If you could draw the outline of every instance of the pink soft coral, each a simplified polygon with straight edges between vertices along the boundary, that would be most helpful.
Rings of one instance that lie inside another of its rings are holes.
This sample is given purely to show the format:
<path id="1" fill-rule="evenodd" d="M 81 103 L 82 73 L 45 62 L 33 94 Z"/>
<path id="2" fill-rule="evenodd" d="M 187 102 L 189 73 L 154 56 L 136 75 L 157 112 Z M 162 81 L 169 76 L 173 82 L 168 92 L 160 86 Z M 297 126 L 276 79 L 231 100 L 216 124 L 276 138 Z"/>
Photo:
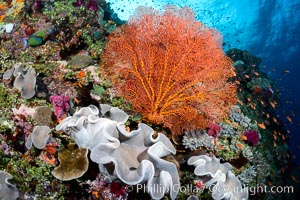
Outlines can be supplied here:
<path id="1" fill-rule="evenodd" d="M 57 118 L 61 118 L 69 109 L 69 98 L 68 96 L 60 95 L 54 95 L 50 96 L 50 102 L 53 104 L 54 108 L 54 113 Z"/>
<path id="2" fill-rule="evenodd" d="M 216 138 L 221 130 L 221 127 L 219 125 L 212 123 L 210 123 L 209 126 L 208 135 L 213 137 Z"/>

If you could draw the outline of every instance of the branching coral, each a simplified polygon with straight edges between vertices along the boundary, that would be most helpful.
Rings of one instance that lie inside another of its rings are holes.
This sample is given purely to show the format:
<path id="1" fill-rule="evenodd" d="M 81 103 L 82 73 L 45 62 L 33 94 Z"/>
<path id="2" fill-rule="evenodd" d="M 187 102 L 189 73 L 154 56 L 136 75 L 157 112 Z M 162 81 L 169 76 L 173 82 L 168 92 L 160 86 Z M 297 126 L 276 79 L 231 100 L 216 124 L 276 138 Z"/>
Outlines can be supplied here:
<path id="1" fill-rule="evenodd" d="M 143 7 L 136 12 L 126 25 L 121 26 L 111 36 L 103 56 L 104 71 L 109 75 L 114 75 L 112 80 L 119 94 L 132 103 L 134 109 L 142 114 L 145 120 L 155 123 L 162 123 L 171 130 L 173 134 L 182 134 L 184 130 L 188 130 L 206 127 L 209 122 L 219 121 L 228 114 L 230 108 L 236 101 L 236 86 L 228 81 L 234 74 L 230 59 L 225 56 L 222 51 L 220 34 L 215 30 L 205 27 L 202 23 L 195 20 L 193 12 L 188 8 L 167 7 L 163 13 Z"/>
<path id="2" fill-rule="evenodd" d="M 239 134 L 241 130 L 248 130 L 252 129 L 257 130 L 258 128 L 256 124 L 252 122 L 251 123 L 251 119 L 243 114 L 240 107 L 237 105 L 236 105 L 231 108 L 231 109 L 229 118 L 230 124 L 226 123 L 227 122 L 222 122 L 219 124 L 221 127 L 220 135 L 230 137 L 234 137 L 234 136 Z"/>
<path id="3" fill-rule="evenodd" d="M 238 178 L 231 172 L 232 166 L 228 163 L 220 163 L 220 160 L 215 157 L 210 157 L 206 155 L 202 155 L 200 156 L 194 156 L 189 159 L 188 162 L 189 165 L 193 165 L 196 167 L 194 173 L 201 178 L 206 187 L 210 187 L 212 194 L 213 199 L 219 200 L 223 199 L 232 200 L 244 200 L 248 199 L 248 189 L 243 188 Z"/>
<path id="4" fill-rule="evenodd" d="M 192 151 L 197 149 L 199 147 L 204 147 L 208 149 L 213 149 L 215 145 L 214 143 L 214 139 L 213 137 L 208 135 L 206 131 L 196 130 L 192 131 L 189 131 L 184 134 L 182 142 L 185 146 L 185 148 L 192 150 Z"/>
<path id="5" fill-rule="evenodd" d="M 128 120 L 128 114 L 117 108 L 102 104 L 100 112 L 97 107 L 91 106 L 82 108 L 71 116 L 64 119 L 56 128 L 56 130 L 61 130 L 71 135 L 71 136 L 80 147 L 88 148 L 91 152 L 91 160 L 99 164 L 102 170 L 104 164 L 114 163 L 114 169 L 113 175 L 127 184 L 133 185 L 141 183 L 146 183 L 147 189 L 153 199 L 161 199 L 165 193 L 170 193 L 171 199 L 175 199 L 178 191 L 173 190 L 175 186 L 179 185 L 179 175 L 175 164 L 171 162 L 167 161 L 161 158 L 171 154 L 175 154 L 176 151 L 172 144 L 166 136 L 160 133 L 156 134 L 152 128 L 145 124 L 140 123 L 137 130 L 127 131 L 124 123 Z M 156 190 L 158 185 L 162 190 Z"/>

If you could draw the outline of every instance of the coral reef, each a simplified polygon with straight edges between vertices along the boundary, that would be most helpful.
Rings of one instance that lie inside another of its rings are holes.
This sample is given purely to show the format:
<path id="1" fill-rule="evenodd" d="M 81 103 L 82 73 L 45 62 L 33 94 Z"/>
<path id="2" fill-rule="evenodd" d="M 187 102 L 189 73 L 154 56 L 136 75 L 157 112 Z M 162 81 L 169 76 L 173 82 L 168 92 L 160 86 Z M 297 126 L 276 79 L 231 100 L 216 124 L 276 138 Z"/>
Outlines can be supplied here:
<path id="1" fill-rule="evenodd" d="M 188 8 L 178 8 L 171 6 L 161 11 L 156 11 L 150 8 L 139 8 L 128 22 L 122 22 L 116 18 L 104 0 L 7 0 L 0 3 L 0 199 L 109 199 L 113 200 L 138 199 L 225 199 L 246 198 L 246 193 L 232 192 L 232 187 L 266 185 L 291 185 L 299 183 L 289 160 L 292 156 L 288 149 L 289 131 L 285 129 L 285 123 L 293 123 L 292 112 L 283 123 L 277 115 L 277 110 L 281 104 L 280 95 L 273 81 L 260 68 L 260 59 L 242 50 L 232 49 L 223 55 L 221 35 L 214 29 L 207 27 L 195 20 L 193 12 Z M 292 194 L 280 193 L 256 193 L 248 197 L 254 199 L 293 199 Z M 194 158 L 197 174 L 192 172 L 193 167 L 189 165 Z M 180 185 L 183 190 L 176 190 Z M 133 191 L 125 190 L 132 187 Z"/>

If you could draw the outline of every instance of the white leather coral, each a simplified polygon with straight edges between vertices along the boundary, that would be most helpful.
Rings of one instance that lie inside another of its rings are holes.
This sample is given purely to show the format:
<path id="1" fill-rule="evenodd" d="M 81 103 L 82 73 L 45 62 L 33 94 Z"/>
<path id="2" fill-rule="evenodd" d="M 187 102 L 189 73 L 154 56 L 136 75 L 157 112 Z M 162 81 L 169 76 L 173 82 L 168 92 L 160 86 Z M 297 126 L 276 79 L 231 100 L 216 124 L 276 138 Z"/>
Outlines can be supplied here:
<path id="1" fill-rule="evenodd" d="M 189 159 L 188 162 L 189 165 L 194 165 L 195 167 L 194 173 L 201 178 L 206 187 L 209 187 L 212 192 L 212 198 L 216 200 L 223 200 L 221 199 L 230 200 L 248 200 L 248 192 L 247 188 L 243 188 L 238 178 L 231 172 L 232 166 L 228 163 L 220 163 L 220 159 L 216 158 L 215 156 L 211 157 L 204 155 L 194 156 Z"/>
<path id="2" fill-rule="evenodd" d="M 165 160 L 161 157 L 177 153 L 172 144 L 166 136 L 160 133 L 154 138 L 154 130 L 146 124 L 140 123 L 137 130 L 133 130 L 129 132 L 125 130 L 125 123 L 128 119 L 128 115 L 120 109 L 107 105 L 101 104 L 100 109 L 100 113 L 96 106 L 91 106 L 82 108 L 72 116 L 65 118 L 56 128 L 56 130 L 61 130 L 69 134 L 74 139 L 78 146 L 88 148 L 91 152 L 90 156 L 92 160 L 102 166 L 109 163 L 114 163 L 114 171 L 112 175 L 129 185 L 144 184 L 147 186 L 147 190 L 153 199 L 162 199 L 166 192 L 170 194 L 171 199 L 175 199 L 178 193 L 175 189 L 179 187 L 179 175 L 175 164 Z"/>

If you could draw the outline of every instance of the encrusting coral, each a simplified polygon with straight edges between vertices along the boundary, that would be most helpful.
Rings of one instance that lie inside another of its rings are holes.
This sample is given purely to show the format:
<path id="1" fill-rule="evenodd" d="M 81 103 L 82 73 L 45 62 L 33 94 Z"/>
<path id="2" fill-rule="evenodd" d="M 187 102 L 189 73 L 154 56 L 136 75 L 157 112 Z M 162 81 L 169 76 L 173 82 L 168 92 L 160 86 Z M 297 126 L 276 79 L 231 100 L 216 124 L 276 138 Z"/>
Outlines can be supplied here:
<path id="1" fill-rule="evenodd" d="M 0 199 L 7 200 L 15 200 L 19 197 L 19 193 L 17 187 L 12 184 L 8 182 L 8 180 L 13 178 L 12 175 L 4 171 L 0 170 Z"/>
<path id="2" fill-rule="evenodd" d="M 140 123 L 137 130 L 133 130 L 129 133 L 126 129 L 125 124 L 129 116 L 120 109 L 106 105 L 100 104 L 100 113 L 96 106 L 83 107 L 72 116 L 65 118 L 55 129 L 69 133 L 79 147 L 88 148 L 91 152 L 90 156 L 91 160 L 99 164 L 99 168 L 102 169 L 104 164 L 108 164 L 112 162 L 114 165 L 114 171 L 110 178 L 117 178 L 129 185 L 133 185 L 145 183 L 147 187 L 147 190 L 153 199 L 162 199 L 165 193 L 170 193 L 171 199 L 175 199 L 177 195 L 178 191 L 174 190 L 174 185 L 179 185 L 179 175 L 175 164 L 161 158 L 171 154 L 175 154 L 176 151 L 169 139 L 164 135 L 160 133 L 155 133 L 153 129 L 144 123 Z M 161 189 L 157 190 L 158 185 Z"/>
<path id="3" fill-rule="evenodd" d="M 230 108 L 236 101 L 236 85 L 227 81 L 235 75 L 230 59 L 223 54 L 221 36 L 216 30 L 206 27 L 200 22 L 195 20 L 193 11 L 186 7 L 180 9 L 171 6 L 165 8 L 165 12 L 159 12 L 146 7 L 139 8 L 133 16 L 129 19 L 128 24 L 123 25 L 113 32 L 103 54 L 103 71 L 108 74 L 119 94 L 132 103 L 133 108 L 143 115 L 144 120 L 163 125 L 171 130 L 172 134 L 183 134 L 185 130 L 202 129 L 207 127 L 210 122 L 218 122 L 229 113 Z"/>
<path id="4" fill-rule="evenodd" d="M 89 162 L 87 157 L 88 153 L 88 149 L 86 148 L 78 148 L 78 146 L 74 144 L 70 144 L 65 148 L 61 149 L 58 153 L 58 159 L 60 163 L 61 164 L 52 171 L 53 176 L 54 176 L 60 180 L 62 180 L 66 181 L 78 178 L 82 176 L 88 169 Z"/>
<path id="5" fill-rule="evenodd" d="M 212 192 L 212 198 L 218 200 L 224 199 L 231 200 L 244 200 L 248 199 L 248 192 L 247 188 L 242 188 L 241 182 L 239 180 L 231 171 L 232 167 L 229 163 L 223 163 L 221 164 L 219 159 L 214 156 L 210 157 L 206 155 L 202 155 L 198 156 L 194 156 L 189 159 L 188 162 L 189 165 L 194 165 L 195 167 L 194 173 L 201 178 L 206 187 L 210 187 Z"/>

